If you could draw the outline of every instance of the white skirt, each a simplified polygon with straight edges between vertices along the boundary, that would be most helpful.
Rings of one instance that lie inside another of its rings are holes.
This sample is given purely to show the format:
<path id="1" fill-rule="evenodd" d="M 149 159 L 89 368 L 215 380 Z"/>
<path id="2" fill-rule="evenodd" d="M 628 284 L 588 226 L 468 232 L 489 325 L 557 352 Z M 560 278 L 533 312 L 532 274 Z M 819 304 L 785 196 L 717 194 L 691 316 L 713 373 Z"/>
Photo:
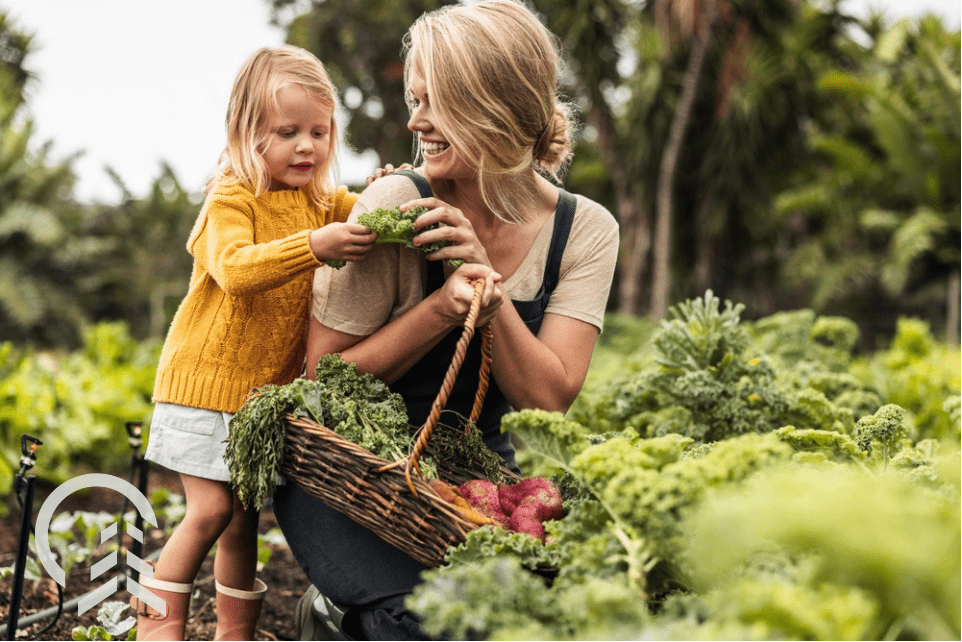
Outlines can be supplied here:
<path id="1" fill-rule="evenodd" d="M 151 421 L 145 458 L 176 472 L 212 480 L 228 482 L 231 474 L 224 458 L 227 444 L 228 426 L 233 414 L 166 403 L 156 403 Z"/>

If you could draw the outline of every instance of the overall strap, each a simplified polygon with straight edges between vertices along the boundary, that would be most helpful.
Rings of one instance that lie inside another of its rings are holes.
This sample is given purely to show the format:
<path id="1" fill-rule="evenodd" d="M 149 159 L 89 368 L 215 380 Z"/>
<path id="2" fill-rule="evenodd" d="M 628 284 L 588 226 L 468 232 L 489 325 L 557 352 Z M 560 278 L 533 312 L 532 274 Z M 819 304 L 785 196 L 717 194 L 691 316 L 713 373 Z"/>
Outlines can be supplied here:
<path id="1" fill-rule="evenodd" d="M 559 280 L 561 260 L 567 243 L 576 209 L 576 199 L 571 193 L 559 188 L 559 197 L 556 209 L 553 233 L 546 263 L 543 285 L 545 292 L 549 293 L 554 290 Z"/>
<path id="2" fill-rule="evenodd" d="M 427 198 L 433 196 L 433 192 L 427 179 L 420 174 L 412 170 L 396 170 L 394 174 L 406 176 L 414 182 L 420 194 L 421 198 Z"/>

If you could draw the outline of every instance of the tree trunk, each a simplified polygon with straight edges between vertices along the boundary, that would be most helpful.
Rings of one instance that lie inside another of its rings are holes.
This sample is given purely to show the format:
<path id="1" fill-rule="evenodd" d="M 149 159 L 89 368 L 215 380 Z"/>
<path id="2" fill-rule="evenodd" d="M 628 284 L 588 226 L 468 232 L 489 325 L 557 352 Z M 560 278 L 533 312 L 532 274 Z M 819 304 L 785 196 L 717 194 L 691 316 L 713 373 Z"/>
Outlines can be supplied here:
<path id="1" fill-rule="evenodd" d="M 615 190 L 616 212 L 620 227 L 621 241 L 617 268 L 618 278 L 617 288 L 619 312 L 634 315 L 642 314 L 642 291 L 651 243 L 650 238 L 650 218 L 642 206 L 640 197 L 633 194 L 632 184 L 618 156 L 617 135 L 613 117 L 599 94 L 592 101 L 593 106 L 588 112 L 588 118 L 598 131 L 598 147 L 608 168 Z"/>
<path id="2" fill-rule="evenodd" d="M 618 264 L 618 270 L 620 277 L 618 284 L 618 311 L 625 314 L 638 315 L 643 314 L 642 304 L 643 300 L 642 293 L 648 258 L 651 247 L 651 233 L 650 218 L 640 205 L 637 199 L 627 198 L 619 203 L 619 212 L 621 219 L 621 245 Z"/>
<path id="3" fill-rule="evenodd" d="M 711 32 L 715 17 L 715 2 L 709 1 L 706 7 L 701 25 L 694 33 L 678 106 L 671 124 L 659 172 L 656 200 L 656 214 L 651 313 L 656 321 L 666 318 L 670 285 L 671 237 L 674 179 L 683 141 L 697 94 L 698 85 L 711 40 Z"/>
<path id="4" fill-rule="evenodd" d="M 960 272 L 956 271 L 951 274 L 948 281 L 947 294 L 946 337 L 947 343 L 952 346 L 958 346 L 960 339 L 960 297 L 962 297 L 962 293 L 960 293 Z"/>
<path id="5" fill-rule="evenodd" d="M 716 230 L 712 216 L 715 200 L 713 192 L 709 192 L 698 207 L 695 223 L 696 227 L 695 234 L 697 246 L 695 259 L 694 280 L 696 292 L 700 294 L 710 289 L 715 290 L 714 281 L 716 277 L 714 268 L 719 253 L 717 249 L 719 234 Z"/>

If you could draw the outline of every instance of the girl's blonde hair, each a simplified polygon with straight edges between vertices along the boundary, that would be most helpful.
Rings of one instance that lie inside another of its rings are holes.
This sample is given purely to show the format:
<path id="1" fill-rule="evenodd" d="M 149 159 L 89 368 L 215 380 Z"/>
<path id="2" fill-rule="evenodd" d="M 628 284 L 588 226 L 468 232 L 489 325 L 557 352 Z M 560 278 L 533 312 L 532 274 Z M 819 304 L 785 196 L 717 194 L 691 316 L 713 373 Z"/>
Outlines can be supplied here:
<path id="1" fill-rule="evenodd" d="M 322 63 L 311 53 L 301 48 L 292 46 L 282 46 L 274 48 L 261 48 L 254 52 L 238 72 L 231 92 L 226 119 L 227 143 L 220 155 L 215 173 L 204 190 L 209 194 L 218 184 L 244 183 L 259 197 L 270 187 L 271 178 L 262 156 L 269 142 L 269 119 L 279 108 L 277 98 L 278 93 L 284 86 L 299 85 L 332 112 L 330 146 L 325 164 L 320 168 L 311 183 L 302 188 L 312 202 L 321 205 L 329 203 L 336 188 L 338 177 L 337 153 L 338 135 L 334 114 L 338 104 L 337 93 Z"/>
<path id="2" fill-rule="evenodd" d="M 432 107 L 449 141 L 478 165 L 480 190 L 487 206 L 502 220 L 513 223 L 524 222 L 526 206 L 533 202 L 536 172 L 559 182 L 571 159 L 573 125 L 566 105 L 558 100 L 557 86 L 561 68 L 558 41 L 529 9 L 514 0 L 483 0 L 469 5 L 451 5 L 421 16 L 404 38 L 405 80 L 409 87 L 413 72 L 424 78 Z M 417 161 L 421 161 L 419 134 L 415 135 Z"/>

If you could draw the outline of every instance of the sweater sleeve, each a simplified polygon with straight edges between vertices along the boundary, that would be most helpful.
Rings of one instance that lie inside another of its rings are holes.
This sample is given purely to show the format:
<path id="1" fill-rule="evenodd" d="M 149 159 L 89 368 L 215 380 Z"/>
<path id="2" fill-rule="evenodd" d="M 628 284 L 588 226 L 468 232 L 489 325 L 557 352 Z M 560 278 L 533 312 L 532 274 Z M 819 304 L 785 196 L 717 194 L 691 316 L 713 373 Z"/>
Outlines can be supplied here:
<path id="1" fill-rule="evenodd" d="M 212 195 L 205 204 L 188 244 L 188 249 L 224 292 L 232 296 L 248 296 L 273 289 L 288 282 L 297 275 L 322 265 L 311 252 L 309 240 L 310 229 L 306 217 L 301 226 L 289 225 L 291 233 L 262 242 L 257 242 L 259 236 L 270 230 L 281 229 L 271 220 L 258 221 L 257 217 L 275 217 L 269 205 L 239 187 L 220 190 Z M 290 198 L 298 197 L 295 192 Z"/>

